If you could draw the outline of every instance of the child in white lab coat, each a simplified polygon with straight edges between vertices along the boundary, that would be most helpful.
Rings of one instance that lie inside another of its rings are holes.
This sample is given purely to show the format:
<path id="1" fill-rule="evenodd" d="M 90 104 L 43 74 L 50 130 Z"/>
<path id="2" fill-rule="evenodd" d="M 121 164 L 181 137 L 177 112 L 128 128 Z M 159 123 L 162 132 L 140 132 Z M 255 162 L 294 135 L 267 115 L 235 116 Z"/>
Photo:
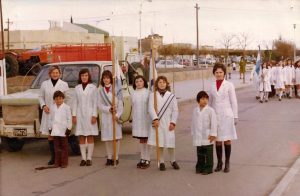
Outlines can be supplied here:
<path id="1" fill-rule="evenodd" d="M 158 127 L 158 144 L 160 151 L 160 170 L 165 171 L 166 169 L 164 161 L 164 148 L 167 148 L 170 156 L 171 166 L 176 170 L 181 169 L 175 160 L 175 130 L 178 114 L 178 107 L 176 98 L 174 94 L 170 92 L 170 86 L 168 81 L 165 76 L 160 76 L 156 79 L 155 84 L 157 103 L 157 111 L 156 113 L 154 102 L 154 92 L 150 94 L 149 101 L 149 112 L 153 125 L 150 131 L 148 142 L 149 145 L 156 146 L 156 133 L 155 128 Z"/>
<path id="2" fill-rule="evenodd" d="M 109 70 L 105 70 L 102 74 L 101 81 L 101 85 L 98 102 L 98 106 L 101 111 L 101 140 L 105 142 L 106 150 L 107 155 L 106 166 L 114 166 L 113 153 L 113 143 L 114 139 L 113 136 L 113 132 L 112 113 L 115 113 L 115 117 L 116 135 L 115 140 L 116 138 L 116 164 L 119 164 L 119 157 L 120 139 L 122 139 L 122 123 L 120 119 L 123 112 L 123 103 L 122 96 L 119 96 L 116 92 L 115 99 L 115 106 L 112 106 L 113 93 L 112 92 L 112 84 L 113 78 L 112 74 Z"/>
<path id="3" fill-rule="evenodd" d="M 211 107 L 207 105 L 209 97 L 205 91 L 200 91 L 197 95 L 196 99 L 198 104 L 198 106 L 194 109 L 192 118 L 191 129 L 191 133 L 193 137 L 193 145 L 197 147 L 197 156 L 196 173 L 200 173 L 204 175 L 209 174 L 213 172 L 213 142 L 217 135 L 217 119 L 215 111 Z"/>
<path id="4" fill-rule="evenodd" d="M 55 104 L 51 106 L 50 110 L 49 119 L 49 128 L 49 132 L 54 139 L 55 159 L 55 167 L 59 167 L 63 168 L 67 167 L 68 163 L 68 136 L 70 135 L 72 126 L 71 114 L 71 110 L 69 106 L 63 102 L 65 97 L 64 94 L 60 91 L 56 91 L 53 96 L 53 98 L 55 102 Z"/>
<path id="5" fill-rule="evenodd" d="M 271 71 L 268 67 L 268 63 L 266 62 L 264 62 L 261 67 L 258 77 L 259 77 L 259 81 L 260 99 L 260 103 L 263 103 L 263 101 L 268 102 L 268 96 L 270 91 L 271 93 L 271 82 L 270 84 Z"/>
<path id="6" fill-rule="evenodd" d="M 133 89 L 135 90 L 131 93 L 132 111 L 132 133 L 133 137 L 138 139 L 140 140 L 141 152 L 141 159 L 139 163 L 137 164 L 137 168 L 145 169 L 149 167 L 150 165 L 150 155 L 149 146 L 147 143 L 149 133 L 150 117 L 148 111 L 149 91 L 147 82 L 143 76 L 139 75 L 138 76 L 134 78 L 133 85 Z"/>
<path id="7" fill-rule="evenodd" d="M 276 66 L 277 67 L 274 75 L 275 77 L 274 76 L 275 89 L 277 90 L 279 97 L 279 101 L 283 100 L 282 99 L 283 91 L 285 88 L 286 81 L 285 70 L 283 66 L 283 62 L 281 61 L 280 60 Z"/>
<path id="8" fill-rule="evenodd" d="M 78 78 L 78 84 L 75 88 L 75 96 L 73 100 L 72 114 L 73 116 L 73 123 L 76 124 L 76 128 L 75 135 L 79 136 L 79 142 L 82 159 L 79 166 L 92 166 L 92 158 L 94 147 L 94 136 L 97 136 L 99 132 L 98 129 L 97 119 L 98 119 L 97 105 L 98 93 L 97 87 L 92 83 L 91 75 L 88 69 L 84 68 L 84 69 L 80 70 Z"/>
<path id="9" fill-rule="evenodd" d="M 300 98 L 300 60 L 296 61 L 294 65 L 295 69 L 295 85 L 297 98 Z"/>

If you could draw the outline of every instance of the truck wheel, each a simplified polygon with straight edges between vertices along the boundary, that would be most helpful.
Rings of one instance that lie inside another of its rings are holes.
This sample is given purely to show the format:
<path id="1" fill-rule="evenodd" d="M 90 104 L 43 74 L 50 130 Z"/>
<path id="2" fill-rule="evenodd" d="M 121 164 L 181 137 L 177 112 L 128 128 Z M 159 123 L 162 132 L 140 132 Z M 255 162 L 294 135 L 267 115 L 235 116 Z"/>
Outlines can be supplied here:
<path id="1" fill-rule="evenodd" d="M 32 75 L 36 76 L 36 74 L 37 76 L 40 70 L 41 70 L 42 66 L 40 63 L 37 63 L 33 65 L 31 71 L 30 71 Z"/>
<path id="2" fill-rule="evenodd" d="M 74 135 L 70 136 L 69 135 L 68 140 L 72 153 L 75 155 L 79 155 L 81 154 L 80 151 L 79 143 L 78 138 Z"/>
<path id="3" fill-rule="evenodd" d="M 20 151 L 23 147 L 25 142 L 24 139 L 15 138 L 1 137 L 1 139 L 2 145 L 4 149 L 10 152 L 15 152 Z"/>
<path id="4" fill-rule="evenodd" d="M 19 74 L 19 67 L 17 59 L 12 55 L 8 54 L 5 55 L 6 69 L 6 75 L 7 77 L 11 77 L 15 76 Z"/>

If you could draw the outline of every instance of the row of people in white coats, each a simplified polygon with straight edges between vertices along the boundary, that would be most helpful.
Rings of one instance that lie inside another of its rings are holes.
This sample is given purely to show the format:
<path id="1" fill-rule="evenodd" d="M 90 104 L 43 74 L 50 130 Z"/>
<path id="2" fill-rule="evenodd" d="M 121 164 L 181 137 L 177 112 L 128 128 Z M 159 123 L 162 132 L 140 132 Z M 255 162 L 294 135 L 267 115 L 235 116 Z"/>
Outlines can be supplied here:
<path id="1" fill-rule="evenodd" d="M 254 67 L 251 74 L 251 80 L 253 77 L 254 84 L 256 88 L 257 94 L 257 99 L 259 99 L 261 103 L 267 102 L 270 95 L 272 96 L 277 95 L 280 101 L 282 100 L 283 92 L 288 98 L 292 98 L 293 94 L 293 88 L 295 93 L 295 97 L 300 98 L 300 61 L 296 61 L 293 66 L 292 61 L 293 60 L 289 59 L 285 61 L 273 62 L 263 62 L 259 71 L 257 75 Z"/>

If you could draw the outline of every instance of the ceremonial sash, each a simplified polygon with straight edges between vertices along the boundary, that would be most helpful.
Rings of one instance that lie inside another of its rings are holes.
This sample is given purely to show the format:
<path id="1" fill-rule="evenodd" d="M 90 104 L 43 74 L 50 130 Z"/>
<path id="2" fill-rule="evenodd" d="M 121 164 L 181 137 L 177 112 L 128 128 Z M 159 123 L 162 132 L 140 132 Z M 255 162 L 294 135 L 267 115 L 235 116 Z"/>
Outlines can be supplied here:
<path id="1" fill-rule="evenodd" d="M 104 100 L 104 104 L 107 106 L 112 106 L 112 103 L 109 99 L 105 92 L 105 90 L 103 87 L 102 90 L 101 89 L 100 94 L 103 100 Z M 117 122 L 118 124 L 122 124 L 123 122 L 123 120 L 121 118 L 120 116 Z"/>
<path id="2" fill-rule="evenodd" d="M 175 95 L 171 93 L 160 110 L 158 113 L 158 115 L 157 115 L 159 120 L 162 118 L 165 112 L 173 99 L 174 99 Z"/>

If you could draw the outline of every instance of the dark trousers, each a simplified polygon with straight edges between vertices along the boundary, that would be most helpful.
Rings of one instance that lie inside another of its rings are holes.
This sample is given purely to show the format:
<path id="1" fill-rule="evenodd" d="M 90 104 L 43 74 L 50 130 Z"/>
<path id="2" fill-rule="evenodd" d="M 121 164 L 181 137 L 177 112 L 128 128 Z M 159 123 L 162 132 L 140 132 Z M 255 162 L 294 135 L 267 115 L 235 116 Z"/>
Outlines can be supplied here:
<path id="1" fill-rule="evenodd" d="M 54 136 L 54 141 L 55 159 L 55 166 L 58 167 L 67 167 L 68 163 L 68 138 L 66 137 Z"/>
<path id="2" fill-rule="evenodd" d="M 269 92 L 269 96 L 270 98 L 275 96 L 276 94 L 276 92 L 275 85 L 271 85 L 271 92 Z"/>
<path id="3" fill-rule="evenodd" d="M 196 172 L 199 173 L 212 173 L 213 169 L 213 144 L 209 145 L 203 146 L 197 146 L 197 159 L 198 157 L 196 168 Z"/>

